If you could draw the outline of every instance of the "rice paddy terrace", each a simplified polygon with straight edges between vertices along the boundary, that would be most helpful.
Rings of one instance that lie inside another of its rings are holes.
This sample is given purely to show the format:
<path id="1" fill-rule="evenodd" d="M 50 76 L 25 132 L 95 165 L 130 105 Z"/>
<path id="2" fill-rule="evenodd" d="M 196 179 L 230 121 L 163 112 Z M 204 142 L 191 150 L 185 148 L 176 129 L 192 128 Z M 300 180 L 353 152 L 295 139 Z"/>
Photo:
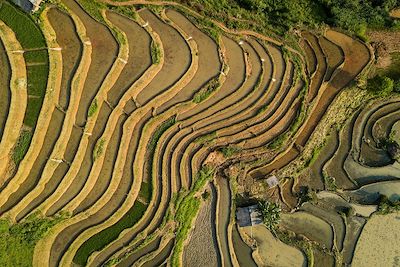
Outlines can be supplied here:
<path id="1" fill-rule="evenodd" d="M 277 37 L 266 36 L 250 31 L 234 31 L 179 4 L 137 1 L 96 4 L 82 0 L 63 0 L 44 5 L 34 20 L 6 1 L 0 2 L 0 62 L 2 74 L 0 78 L 0 223 L 2 266 L 189 266 L 337 266 L 349 264 L 364 266 L 368 255 L 378 255 L 379 251 L 369 251 L 377 227 L 394 227 L 388 218 L 385 226 L 376 222 L 377 199 L 382 193 L 395 202 L 399 188 L 400 166 L 383 143 L 388 139 L 400 141 L 400 96 L 376 98 L 357 86 L 372 66 L 374 58 L 372 47 L 333 28 L 322 32 L 296 31 L 298 42 L 290 44 Z M 252 199 L 266 199 L 280 204 L 283 210 L 278 227 L 273 235 L 265 226 L 238 227 L 235 222 L 235 208 Z M 265 179 L 272 175 L 278 177 L 279 185 L 269 189 Z M 391 265 L 396 251 L 387 251 L 381 262 Z"/>

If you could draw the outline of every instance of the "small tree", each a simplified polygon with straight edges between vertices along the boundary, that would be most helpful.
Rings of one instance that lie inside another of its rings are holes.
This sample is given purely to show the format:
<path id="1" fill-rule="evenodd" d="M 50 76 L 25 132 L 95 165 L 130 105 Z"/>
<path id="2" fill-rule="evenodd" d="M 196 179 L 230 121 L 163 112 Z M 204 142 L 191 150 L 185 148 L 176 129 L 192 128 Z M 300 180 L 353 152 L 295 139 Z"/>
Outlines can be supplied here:
<path id="1" fill-rule="evenodd" d="M 280 216 L 281 208 L 278 204 L 269 202 L 267 201 L 259 201 L 258 204 L 258 211 L 260 214 L 262 218 L 263 222 L 268 229 L 274 233 L 275 233 L 275 229 L 278 224 L 280 220 Z"/>
<path id="2" fill-rule="evenodd" d="M 378 75 L 373 78 L 368 80 L 367 86 L 367 90 L 375 94 L 376 95 L 385 96 L 389 94 L 393 91 L 394 87 L 394 82 L 391 78 L 384 76 L 383 76 Z"/>

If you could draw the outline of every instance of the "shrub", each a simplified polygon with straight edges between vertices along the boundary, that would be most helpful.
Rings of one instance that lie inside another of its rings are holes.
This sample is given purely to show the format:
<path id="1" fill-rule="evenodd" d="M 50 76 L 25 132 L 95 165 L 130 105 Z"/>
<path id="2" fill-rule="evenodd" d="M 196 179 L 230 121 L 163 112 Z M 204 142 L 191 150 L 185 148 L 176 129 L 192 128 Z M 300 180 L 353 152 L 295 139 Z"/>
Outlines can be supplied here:
<path id="1" fill-rule="evenodd" d="M 386 196 L 382 194 L 381 194 L 378 199 L 378 214 L 387 214 L 395 212 L 400 211 L 400 199 L 399 199 L 396 201 L 392 201 Z"/>
<path id="2" fill-rule="evenodd" d="M 379 96 L 386 96 L 390 94 L 393 91 L 394 87 L 394 82 L 391 78 L 384 76 L 383 76 L 378 75 L 373 78 L 369 79 L 367 83 L 367 90 L 372 93 Z"/>
<path id="3" fill-rule="evenodd" d="M 264 224 L 268 229 L 274 233 L 275 233 L 275 229 L 278 224 L 279 224 L 280 218 L 281 208 L 278 204 L 269 202 L 267 201 L 259 201 L 258 204 L 258 211 L 260 214 L 262 218 Z"/>

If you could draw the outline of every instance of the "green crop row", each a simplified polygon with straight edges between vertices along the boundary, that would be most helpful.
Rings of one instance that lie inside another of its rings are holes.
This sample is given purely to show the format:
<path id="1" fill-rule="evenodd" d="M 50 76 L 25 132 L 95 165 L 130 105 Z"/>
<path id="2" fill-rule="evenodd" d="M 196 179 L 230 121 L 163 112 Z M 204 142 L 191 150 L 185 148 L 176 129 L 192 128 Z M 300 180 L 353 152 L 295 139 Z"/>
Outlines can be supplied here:
<path id="1" fill-rule="evenodd" d="M 0 19 L 12 29 L 15 33 L 17 38 L 21 44 L 24 49 L 45 48 L 46 44 L 44 37 L 40 29 L 35 23 L 32 18 L 25 13 L 24 12 L 8 2 L 2 0 L 0 11 Z"/>

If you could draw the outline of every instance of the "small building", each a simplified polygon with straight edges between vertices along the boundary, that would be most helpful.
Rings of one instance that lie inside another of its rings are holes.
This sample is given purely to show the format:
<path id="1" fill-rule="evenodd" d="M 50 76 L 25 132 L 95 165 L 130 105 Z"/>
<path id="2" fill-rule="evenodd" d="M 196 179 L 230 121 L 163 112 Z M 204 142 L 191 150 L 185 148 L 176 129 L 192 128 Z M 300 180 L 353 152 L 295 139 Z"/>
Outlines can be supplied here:
<path id="1" fill-rule="evenodd" d="M 29 12 L 34 12 L 38 10 L 42 1 L 43 0 L 12 0 L 17 6 L 21 7 L 24 11 Z"/>
<path id="2" fill-rule="evenodd" d="M 279 183 L 278 178 L 274 175 L 270 176 L 266 179 L 267 185 L 268 183 L 269 188 L 272 188 L 278 185 Z"/>
<path id="3" fill-rule="evenodd" d="M 260 224 L 262 223 L 262 219 L 258 211 L 258 206 L 256 205 L 251 205 L 253 206 L 242 207 L 238 207 L 236 211 L 236 218 L 237 224 L 241 227 L 251 226 L 255 225 Z"/>

